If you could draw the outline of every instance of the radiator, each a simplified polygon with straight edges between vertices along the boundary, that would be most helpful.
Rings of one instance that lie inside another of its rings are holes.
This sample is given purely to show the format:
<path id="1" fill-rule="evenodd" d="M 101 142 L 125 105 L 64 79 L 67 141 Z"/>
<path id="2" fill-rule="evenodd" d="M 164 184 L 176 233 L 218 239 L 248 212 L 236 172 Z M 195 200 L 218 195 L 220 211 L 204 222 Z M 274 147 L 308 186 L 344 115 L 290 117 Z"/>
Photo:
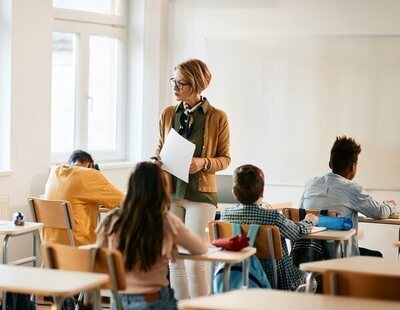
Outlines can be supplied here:
<path id="1" fill-rule="evenodd" d="M 0 196 L 0 220 L 9 220 L 9 197 L 7 196 Z"/>

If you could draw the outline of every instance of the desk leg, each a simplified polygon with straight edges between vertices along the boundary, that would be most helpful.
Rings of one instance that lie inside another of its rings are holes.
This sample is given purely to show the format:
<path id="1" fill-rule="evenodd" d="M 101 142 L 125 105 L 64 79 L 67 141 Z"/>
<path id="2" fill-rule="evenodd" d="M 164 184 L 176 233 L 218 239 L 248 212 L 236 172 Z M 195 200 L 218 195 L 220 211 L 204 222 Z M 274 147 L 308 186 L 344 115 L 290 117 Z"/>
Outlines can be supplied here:
<path id="1" fill-rule="evenodd" d="M 229 291 L 230 287 L 230 278 L 231 264 L 226 263 L 224 267 L 223 282 L 223 292 L 225 292 Z"/>
<path id="2" fill-rule="evenodd" d="M 215 269 L 215 264 L 216 264 L 215 262 L 211 262 L 210 271 L 210 295 L 213 295 L 214 293 L 213 284 Z"/>
<path id="3" fill-rule="evenodd" d="M 306 282 L 306 286 L 305 291 L 307 293 L 312 293 L 314 292 L 313 288 L 313 284 L 315 280 L 317 274 L 314 272 L 312 272 L 307 274 Z"/>
<path id="4" fill-rule="evenodd" d="M 250 260 L 249 262 L 250 257 L 248 258 L 247 258 L 242 262 L 243 266 L 243 286 L 244 288 L 248 288 L 249 284 L 249 276 L 250 264 Z"/>
<path id="5" fill-rule="evenodd" d="M 8 262 L 8 242 L 10 237 L 9 235 L 5 235 L 3 242 L 3 252 L 2 262 L 3 264 L 7 264 Z M 2 295 L 2 310 L 6 310 L 6 305 L 7 301 L 6 300 L 6 296 L 7 292 L 3 290 Z"/>
<path id="6" fill-rule="evenodd" d="M 334 242 L 335 250 L 336 258 L 341 258 L 341 250 L 340 243 L 341 245 L 340 241 L 335 240 Z"/>

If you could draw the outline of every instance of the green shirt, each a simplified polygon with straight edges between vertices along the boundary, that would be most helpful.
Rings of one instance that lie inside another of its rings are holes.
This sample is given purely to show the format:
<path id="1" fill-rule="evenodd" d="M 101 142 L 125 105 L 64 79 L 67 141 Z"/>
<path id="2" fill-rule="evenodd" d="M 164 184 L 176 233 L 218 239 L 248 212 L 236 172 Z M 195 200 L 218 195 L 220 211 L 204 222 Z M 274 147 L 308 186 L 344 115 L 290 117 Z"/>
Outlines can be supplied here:
<path id="1" fill-rule="evenodd" d="M 182 199 L 186 199 L 191 201 L 208 203 L 217 206 L 217 193 L 201 192 L 198 191 L 198 183 L 199 172 L 194 174 L 189 174 L 189 180 L 188 184 L 172 175 L 173 186 L 174 190 L 173 194 L 173 198 L 177 200 Z M 185 132 L 181 134 L 189 141 L 195 144 L 195 149 L 193 157 L 201 157 L 204 139 L 205 124 L 206 114 L 209 104 L 206 100 L 200 108 L 199 108 L 192 113 L 193 121 L 192 130 L 190 135 L 188 138 Z M 180 125 L 180 118 L 184 111 L 183 103 L 180 104 L 174 117 L 174 123 L 173 128 L 178 132 Z"/>

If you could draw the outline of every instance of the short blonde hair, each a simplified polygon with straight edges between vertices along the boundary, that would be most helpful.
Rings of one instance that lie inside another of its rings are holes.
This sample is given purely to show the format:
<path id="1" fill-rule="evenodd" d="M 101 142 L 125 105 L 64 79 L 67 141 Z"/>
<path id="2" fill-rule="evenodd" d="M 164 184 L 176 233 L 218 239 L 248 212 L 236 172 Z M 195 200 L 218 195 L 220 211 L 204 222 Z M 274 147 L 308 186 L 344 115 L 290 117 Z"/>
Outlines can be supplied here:
<path id="1" fill-rule="evenodd" d="M 190 59 L 186 61 L 177 65 L 174 69 L 182 75 L 186 82 L 190 84 L 192 88 L 192 92 L 199 93 L 205 90 L 208 86 L 211 80 L 212 76 L 206 64 L 202 61 L 198 59 Z"/>

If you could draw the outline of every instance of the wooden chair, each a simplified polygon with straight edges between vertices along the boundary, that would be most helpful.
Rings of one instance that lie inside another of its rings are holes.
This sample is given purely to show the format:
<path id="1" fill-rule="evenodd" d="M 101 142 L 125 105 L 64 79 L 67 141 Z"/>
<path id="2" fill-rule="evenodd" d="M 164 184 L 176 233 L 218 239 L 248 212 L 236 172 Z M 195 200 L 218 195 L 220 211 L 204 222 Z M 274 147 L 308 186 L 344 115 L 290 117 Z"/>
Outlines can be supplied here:
<path id="1" fill-rule="evenodd" d="M 75 246 L 75 243 L 73 235 L 73 231 L 75 228 L 75 224 L 73 214 L 73 210 L 71 205 L 68 201 L 58 200 L 48 200 L 36 198 L 28 198 L 29 206 L 31 211 L 32 217 L 35 222 L 39 222 L 43 223 L 45 228 L 66 229 L 68 234 L 69 241 L 71 246 Z M 44 242 L 47 240 L 43 240 Z"/>
<path id="2" fill-rule="evenodd" d="M 118 291 L 126 289 L 126 281 L 125 276 L 124 261 L 121 253 L 117 250 L 110 249 L 93 246 L 87 246 L 78 248 L 59 244 L 46 244 L 42 246 L 45 256 L 45 261 L 48 268 L 65 270 L 101 273 L 107 273 L 110 277 L 110 281 L 100 288 L 110 290 L 116 302 L 117 309 L 121 309 L 120 297 Z"/>
<path id="3" fill-rule="evenodd" d="M 400 277 L 394 276 L 381 275 L 370 273 L 366 273 L 343 271 L 327 271 L 322 274 L 323 280 L 323 290 L 324 294 L 331 295 L 355 297 L 365 298 L 382 299 L 400 301 Z"/>
<path id="4" fill-rule="evenodd" d="M 283 256 L 280 232 L 278 227 L 270 225 L 261 225 L 259 230 L 257 236 L 254 246 L 257 250 L 255 255 L 260 259 L 270 259 L 272 263 L 272 267 L 274 276 L 274 288 L 277 288 L 278 277 L 277 272 L 276 260 L 280 260 Z M 208 225 L 210 238 L 211 241 L 220 238 L 232 237 L 233 236 L 231 223 L 222 221 L 210 221 Z M 243 233 L 247 235 L 250 225 L 242 224 L 241 229 Z"/>
<path id="5" fill-rule="evenodd" d="M 299 209 L 297 208 L 283 208 L 282 210 L 282 214 L 287 218 L 295 222 L 299 222 Z M 342 216 L 342 214 L 340 211 L 332 210 L 328 210 L 328 216 L 336 216 L 334 217 Z M 320 214 L 320 213 L 322 209 L 320 210 L 305 210 L 306 214 L 308 214 L 308 213 L 316 215 Z"/>

